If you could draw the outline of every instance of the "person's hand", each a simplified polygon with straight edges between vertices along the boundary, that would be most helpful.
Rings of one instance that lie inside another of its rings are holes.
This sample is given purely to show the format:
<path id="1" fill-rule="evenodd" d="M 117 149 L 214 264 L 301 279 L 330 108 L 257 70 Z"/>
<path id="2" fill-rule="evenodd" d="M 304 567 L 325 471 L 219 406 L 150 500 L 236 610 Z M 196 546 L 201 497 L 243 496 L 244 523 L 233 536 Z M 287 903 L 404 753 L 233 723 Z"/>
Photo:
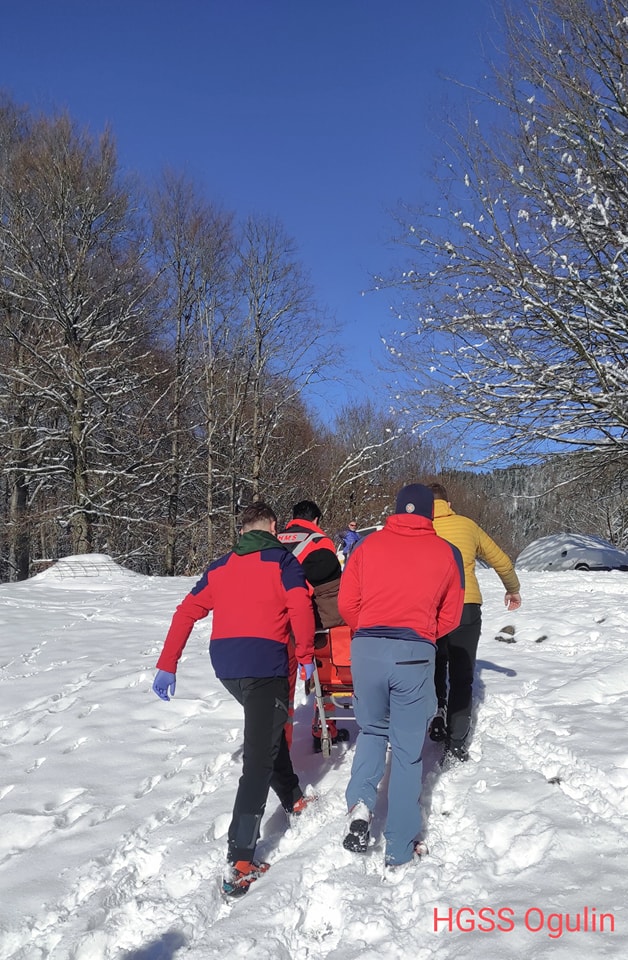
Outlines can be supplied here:
<path id="1" fill-rule="evenodd" d="M 505 605 L 508 610 L 514 610 L 518 609 L 521 605 L 521 597 L 519 593 L 506 593 L 505 598 Z"/>
<path id="2" fill-rule="evenodd" d="M 163 700 L 170 701 L 170 696 L 174 696 L 176 684 L 176 674 L 165 671 L 158 670 L 152 685 L 152 689 L 157 696 Z"/>
<path id="3" fill-rule="evenodd" d="M 300 679 L 307 683 L 310 681 L 314 671 L 314 662 L 305 663 L 299 664 L 299 673 Z"/>

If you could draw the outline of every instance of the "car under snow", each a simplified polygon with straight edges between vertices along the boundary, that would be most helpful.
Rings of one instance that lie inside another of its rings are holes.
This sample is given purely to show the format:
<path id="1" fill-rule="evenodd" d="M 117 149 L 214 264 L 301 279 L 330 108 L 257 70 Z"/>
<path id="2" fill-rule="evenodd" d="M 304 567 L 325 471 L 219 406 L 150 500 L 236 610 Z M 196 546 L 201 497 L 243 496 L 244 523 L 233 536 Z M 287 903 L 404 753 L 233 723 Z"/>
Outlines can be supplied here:
<path id="1" fill-rule="evenodd" d="M 518 556 L 515 565 L 518 570 L 541 571 L 565 571 L 572 570 L 589 571 L 628 570 L 628 552 L 620 549 L 609 542 L 597 536 L 584 534 L 561 533 L 543 537 L 534 541 L 524 548 Z"/>

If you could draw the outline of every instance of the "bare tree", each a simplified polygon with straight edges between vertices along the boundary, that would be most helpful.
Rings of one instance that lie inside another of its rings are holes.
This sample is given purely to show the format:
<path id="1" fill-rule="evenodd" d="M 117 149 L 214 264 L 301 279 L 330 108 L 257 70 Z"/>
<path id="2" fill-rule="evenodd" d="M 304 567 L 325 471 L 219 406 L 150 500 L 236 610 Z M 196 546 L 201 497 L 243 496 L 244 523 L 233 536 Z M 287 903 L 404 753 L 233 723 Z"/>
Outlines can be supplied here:
<path id="1" fill-rule="evenodd" d="M 7 335 L 14 324 L 20 325 L 23 321 L 21 314 L 14 315 L 9 294 L 9 285 L 5 277 L 6 252 L 0 244 L 0 274 L 3 278 L 0 284 L 0 457 L 6 484 L 6 495 L 4 499 L 8 504 L 6 523 L 6 555 L 2 558 L 8 566 L 9 579 L 23 580 L 28 576 L 30 565 L 30 545 L 28 509 L 29 489 L 27 470 L 30 459 L 29 448 L 33 441 L 33 428 L 37 399 L 28 392 L 24 383 L 11 378 L 10 371 L 24 367 L 28 361 L 25 351 Z M 28 117 L 10 101 L 2 100 L 0 104 L 0 184 L 6 183 L 14 154 L 27 133 Z M 8 217 L 7 193 L 0 189 L 0 223 Z"/>
<path id="2" fill-rule="evenodd" d="M 389 514 L 399 488 L 407 483 L 420 481 L 427 474 L 435 471 L 435 454 L 430 445 L 398 427 L 396 416 L 378 409 L 369 400 L 360 404 L 349 404 L 342 409 L 336 420 L 331 435 L 327 437 L 324 446 L 327 469 L 326 485 L 321 496 L 321 504 L 331 521 L 340 529 L 351 516 L 365 526 L 379 521 Z"/>
<path id="3" fill-rule="evenodd" d="M 459 427 L 470 450 L 467 461 L 500 457 L 540 457 L 555 449 L 587 448 L 624 457 L 628 451 L 628 102 L 625 91 L 628 71 L 628 9 L 622 0 L 537 0 L 524 10 L 518 3 L 506 17 L 506 53 L 484 106 L 450 148 L 442 182 L 442 206 L 434 217 L 418 211 L 406 216 L 407 269 L 394 281 L 404 300 L 399 312 L 412 319 L 408 328 L 387 340 L 397 371 L 412 385 L 405 398 L 409 415 L 424 425 Z"/>
<path id="4" fill-rule="evenodd" d="M 134 445 L 132 419 L 137 410 L 142 361 L 148 341 L 142 310 L 148 281 L 141 268 L 141 251 L 134 239 L 128 192 L 119 185 L 114 141 L 107 132 L 96 142 L 64 116 L 34 122 L 2 171 L 3 217 L 0 226 L 0 250 L 4 279 L 5 324 L 2 331 L 17 363 L 5 375 L 12 391 L 32 400 L 40 411 L 29 450 L 30 460 L 22 468 L 31 478 L 44 477 L 60 491 L 69 488 L 67 500 L 58 495 L 58 520 L 69 528 L 72 551 L 88 552 L 96 548 L 95 526 L 119 509 L 120 477 L 125 471 L 125 457 Z"/>
<path id="5" fill-rule="evenodd" d="M 295 401 L 309 385 L 321 381 L 339 360 L 338 350 L 332 351 L 330 344 L 331 325 L 323 319 L 314 301 L 310 283 L 297 257 L 294 244 L 278 221 L 267 218 L 250 217 L 243 226 L 236 253 L 235 281 L 240 319 L 234 339 L 231 365 L 228 376 L 232 393 L 232 413 L 228 467 L 230 471 L 234 532 L 238 501 L 256 499 L 275 487 L 276 463 L 270 453 L 278 450 L 284 416 L 289 415 Z"/>
<path id="6" fill-rule="evenodd" d="M 20 343 L 11 341 L 4 333 L 14 322 L 8 303 L 2 313 L 0 324 L 0 363 L 4 372 L 0 376 L 0 423 L 2 439 L 0 443 L 1 457 L 6 477 L 8 508 L 6 541 L 8 552 L 6 559 L 10 579 L 21 580 L 28 578 L 30 566 L 30 527 L 29 504 L 32 488 L 29 484 L 29 469 L 32 465 L 34 447 L 36 443 L 35 426 L 41 405 L 37 397 L 32 395 L 23 379 L 13 376 L 10 371 L 27 369 L 29 359 Z"/>
<path id="7" fill-rule="evenodd" d="M 216 336 L 213 321 L 231 250 L 230 217 L 208 204 L 194 185 L 184 177 L 167 170 L 157 190 L 153 192 L 151 206 L 153 255 L 160 278 L 163 338 L 169 349 L 168 378 L 162 378 L 164 393 L 158 404 L 164 416 L 161 444 L 167 439 L 168 448 L 163 485 L 167 513 L 164 572 L 174 576 L 177 566 L 177 542 L 181 529 L 181 510 L 193 497 L 194 476 L 198 477 L 202 453 L 207 456 L 208 474 L 206 478 L 209 551 L 213 550 L 212 521 L 213 516 L 212 485 L 213 431 L 212 422 L 213 401 L 204 390 L 203 414 L 198 410 L 199 378 L 213 395 L 214 341 Z M 204 429 L 204 444 L 197 440 L 200 429 Z"/>

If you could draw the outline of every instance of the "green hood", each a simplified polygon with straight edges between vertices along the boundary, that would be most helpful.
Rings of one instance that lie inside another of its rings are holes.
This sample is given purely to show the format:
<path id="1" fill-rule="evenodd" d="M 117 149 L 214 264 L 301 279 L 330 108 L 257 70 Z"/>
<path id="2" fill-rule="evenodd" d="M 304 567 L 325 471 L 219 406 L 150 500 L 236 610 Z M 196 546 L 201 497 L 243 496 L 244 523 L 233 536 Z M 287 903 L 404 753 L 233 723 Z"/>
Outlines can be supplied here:
<path id="1" fill-rule="evenodd" d="M 283 547 L 279 540 L 269 532 L 264 530 L 251 530 L 243 534 L 234 548 L 234 553 L 240 556 L 260 551 L 264 549 Z"/>

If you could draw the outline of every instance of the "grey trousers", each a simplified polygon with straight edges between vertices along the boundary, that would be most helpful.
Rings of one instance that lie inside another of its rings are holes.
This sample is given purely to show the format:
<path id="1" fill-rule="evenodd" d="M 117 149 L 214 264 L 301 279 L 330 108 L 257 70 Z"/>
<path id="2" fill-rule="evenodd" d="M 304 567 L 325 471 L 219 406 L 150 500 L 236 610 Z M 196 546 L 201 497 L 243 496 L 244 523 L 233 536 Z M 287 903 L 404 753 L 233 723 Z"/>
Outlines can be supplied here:
<path id="1" fill-rule="evenodd" d="M 346 798 L 349 810 L 359 801 L 364 802 L 370 811 L 374 811 L 378 785 L 384 776 L 388 743 L 391 748 L 391 764 L 388 788 L 388 810 L 384 833 L 386 844 L 385 859 L 388 864 L 399 864 L 412 860 L 414 843 L 420 837 L 422 825 L 420 798 L 422 782 L 422 752 L 429 722 L 436 709 L 433 677 L 435 648 L 430 641 L 398 640 L 385 637 L 358 635 L 352 639 L 351 654 L 355 715 L 359 730 Z"/>

